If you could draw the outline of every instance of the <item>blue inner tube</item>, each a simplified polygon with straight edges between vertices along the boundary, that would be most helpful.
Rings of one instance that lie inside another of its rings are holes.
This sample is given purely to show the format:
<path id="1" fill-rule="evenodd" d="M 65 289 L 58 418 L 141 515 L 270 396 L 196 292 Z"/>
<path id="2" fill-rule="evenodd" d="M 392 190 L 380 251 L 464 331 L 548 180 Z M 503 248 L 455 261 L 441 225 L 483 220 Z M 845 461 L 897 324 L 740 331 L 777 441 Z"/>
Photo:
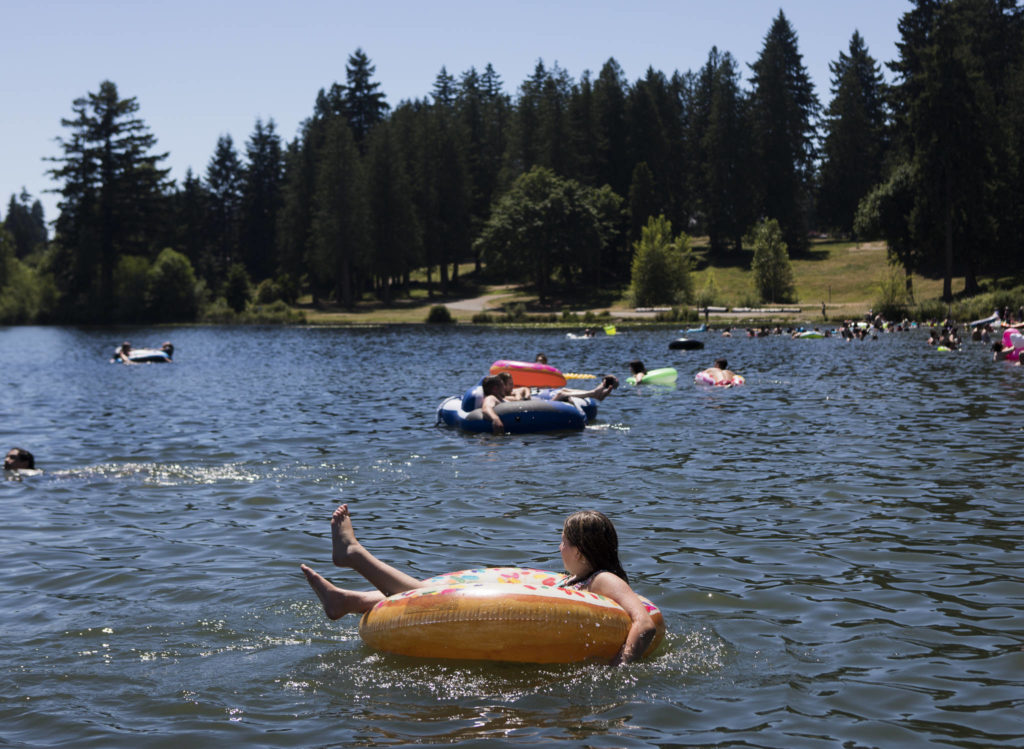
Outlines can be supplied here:
<path id="1" fill-rule="evenodd" d="M 582 399 L 591 402 L 578 406 L 572 403 L 550 400 L 539 396 L 523 401 L 506 401 L 497 405 L 495 409 L 507 433 L 513 434 L 560 430 L 583 430 L 588 420 L 587 410 L 592 410 L 596 417 L 596 403 L 591 399 Z M 479 407 L 469 411 L 462 408 L 462 396 L 451 396 L 441 403 L 438 409 L 438 422 L 472 432 L 489 433 L 493 430 L 492 424 Z"/>
<path id="2" fill-rule="evenodd" d="M 134 363 L 168 363 L 173 361 L 167 352 L 161 349 L 141 348 L 132 348 L 128 354 L 128 359 Z"/>

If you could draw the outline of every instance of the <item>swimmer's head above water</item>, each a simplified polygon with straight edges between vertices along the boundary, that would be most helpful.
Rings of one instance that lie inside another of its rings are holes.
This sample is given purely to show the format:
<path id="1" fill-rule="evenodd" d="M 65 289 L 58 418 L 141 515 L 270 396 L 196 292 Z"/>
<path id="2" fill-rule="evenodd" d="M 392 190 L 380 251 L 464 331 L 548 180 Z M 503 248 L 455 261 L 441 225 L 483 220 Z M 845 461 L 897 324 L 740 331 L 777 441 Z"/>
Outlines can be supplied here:
<path id="1" fill-rule="evenodd" d="M 34 456 L 28 451 L 21 448 L 12 448 L 6 455 L 4 461 L 4 470 L 34 469 Z"/>

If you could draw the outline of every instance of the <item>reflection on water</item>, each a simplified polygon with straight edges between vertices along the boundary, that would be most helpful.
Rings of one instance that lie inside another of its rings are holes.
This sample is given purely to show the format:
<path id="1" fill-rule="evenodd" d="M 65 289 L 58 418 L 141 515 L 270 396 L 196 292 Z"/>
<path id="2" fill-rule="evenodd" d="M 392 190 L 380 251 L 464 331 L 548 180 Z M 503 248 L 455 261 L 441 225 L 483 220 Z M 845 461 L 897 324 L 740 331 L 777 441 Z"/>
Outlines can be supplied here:
<path id="1" fill-rule="evenodd" d="M 929 349 L 918 331 L 863 341 L 722 338 L 704 333 L 705 351 L 669 351 L 674 331 L 619 330 L 619 335 L 574 341 L 557 331 L 458 328 L 181 328 L 160 330 L 0 329 L 3 440 L 33 450 L 43 475 L 0 482 L 5 527 L 0 575 L 1 743 L 119 746 L 237 743 L 282 746 L 503 742 L 528 745 L 559 741 L 598 746 L 725 744 L 768 746 L 895 745 L 1018 746 L 1024 739 L 1021 721 L 1024 621 L 1018 454 L 1024 423 L 1017 413 L 1024 370 L 993 363 L 980 344 L 944 355 Z M 601 509 L 614 518 L 633 586 L 662 607 L 670 631 L 657 657 L 627 669 L 416 661 L 373 653 L 359 639 L 356 619 L 328 622 L 296 567 L 306 561 L 343 586 L 358 586 L 354 572 L 331 568 L 328 517 L 338 501 L 350 501 L 359 537 L 384 559 L 421 576 L 486 564 L 557 567 L 560 521 L 580 506 Z M 470 385 L 498 358 L 531 360 L 541 350 L 563 371 L 625 374 L 629 359 L 680 369 L 676 387 L 622 386 L 600 406 L 598 422 L 580 433 L 502 437 L 463 434 L 434 426 L 437 403 Z M 174 341 L 174 365 L 126 367 L 107 364 L 110 349 L 123 339 Z M 690 376 L 720 355 L 747 378 L 746 387 L 720 390 L 692 386 Z"/>

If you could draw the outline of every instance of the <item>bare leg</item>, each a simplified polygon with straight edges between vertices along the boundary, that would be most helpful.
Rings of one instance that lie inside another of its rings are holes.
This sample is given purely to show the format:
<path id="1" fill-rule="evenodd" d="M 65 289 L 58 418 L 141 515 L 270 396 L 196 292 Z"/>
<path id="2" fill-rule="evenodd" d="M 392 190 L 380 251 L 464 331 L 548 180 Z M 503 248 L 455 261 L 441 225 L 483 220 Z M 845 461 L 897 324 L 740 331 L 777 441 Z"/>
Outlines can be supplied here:
<path id="1" fill-rule="evenodd" d="M 378 602 L 384 599 L 384 595 L 376 591 L 351 591 L 338 588 L 309 567 L 305 565 L 300 566 L 311 587 L 317 595 L 323 605 L 325 613 L 329 619 L 335 620 L 349 613 L 363 613 L 369 610 Z"/>
<path id="2" fill-rule="evenodd" d="M 360 544 L 355 537 L 347 505 L 342 503 L 334 512 L 331 519 L 332 539 L 332 558 L 335 565 L 341 567 L 349 567 L 358 572 L 386 596 L 421 587 L 421 581 L 382 562 L 375 557 Z"/>
<path id="3" fill-rule="evenodd" d="M 609 395 L 617 384 L 617 380 L 611 378 L 614 382 L 614 386 L 609 378 L 605 378 L 600 385 L 590 390 L 586 390 L 567 388 L 563 388 L 553 394 L 552 400 L 563 401 L 567 401 L 572 397 L 585 398 L 589 397 L 601 401 Z"/>

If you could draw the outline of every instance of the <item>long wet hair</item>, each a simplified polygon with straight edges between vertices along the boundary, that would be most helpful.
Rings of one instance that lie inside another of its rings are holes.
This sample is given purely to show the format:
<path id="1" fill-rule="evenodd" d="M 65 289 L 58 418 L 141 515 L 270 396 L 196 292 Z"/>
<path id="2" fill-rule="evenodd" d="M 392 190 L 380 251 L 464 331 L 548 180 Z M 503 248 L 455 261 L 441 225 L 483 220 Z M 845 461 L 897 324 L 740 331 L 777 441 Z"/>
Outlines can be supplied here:
<path id="1" fill-rule="evenodd" d="M 594 571 L 606 570 L 613 573 L 628 583 L 628 577 L 619 560 L 617 533 L 610 519 L 601 512 L 592 510 L 584 510 L 572 514 L 565 520 L 563 531 L 566 540 L 578 549 L 590 564 Z"/>

